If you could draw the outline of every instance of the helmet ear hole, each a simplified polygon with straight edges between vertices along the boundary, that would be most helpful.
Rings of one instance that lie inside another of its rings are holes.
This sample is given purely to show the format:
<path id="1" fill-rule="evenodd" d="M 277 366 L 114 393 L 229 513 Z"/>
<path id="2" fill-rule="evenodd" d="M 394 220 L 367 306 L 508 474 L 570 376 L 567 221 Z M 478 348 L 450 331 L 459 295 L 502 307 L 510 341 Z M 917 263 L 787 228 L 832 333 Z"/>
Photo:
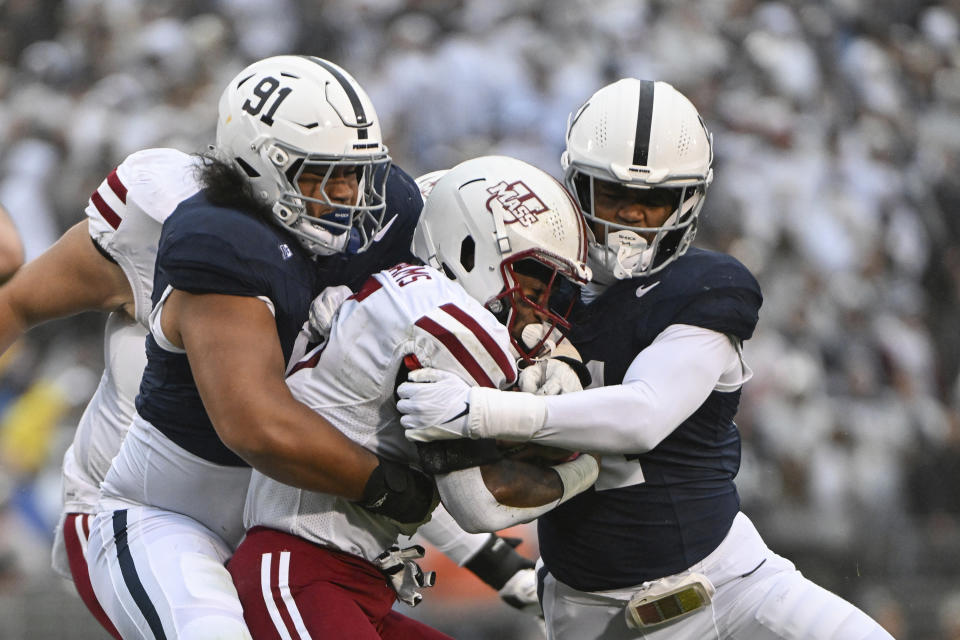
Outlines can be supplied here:
<path id="1" fill-rule="evenodd" d="M 458 281 L 456 275 L 452 269 L 448 266 L 446 262 L 442 262 L 441 265 L 443 271 L 447 278 L 454 281 Z"/>
<path id="2" fill-rule="evenodd" d="M 460 263 L 466 272 L 470 272 L 473 270 L 475 263 L 475 242 L 471 236 L 466 236 L 462 242 L 460 254 Z"/>

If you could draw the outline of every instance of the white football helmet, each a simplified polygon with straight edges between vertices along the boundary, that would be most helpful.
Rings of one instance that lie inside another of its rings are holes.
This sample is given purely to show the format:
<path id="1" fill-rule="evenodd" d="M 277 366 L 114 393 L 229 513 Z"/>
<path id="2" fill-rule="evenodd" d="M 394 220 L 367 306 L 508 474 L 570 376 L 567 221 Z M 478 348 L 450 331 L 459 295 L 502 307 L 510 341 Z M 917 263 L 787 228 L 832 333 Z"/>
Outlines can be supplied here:
<path id="1" fill-rule="evenodd" d="M 415 178 L 415 183 L 416 183 L 424 201 L 427 199 L 436 183 L 442 176 L 446 174 L 448 170 L 436 170 L 422 175 Z"/>
<path id="2" fill-rule="evenodd" d="M 566 149 L 561 158 L 565 184 L 575 196 L 586 217 L 592 224 L 589 257 L 595 280 L 608 284 L 615 279 L 625 279 L 655 273 L 684 253 L 692 242 L 707 189 L 712 180 L 712 138 L 697 110 L 687 98 L 668 83 L 627 78 L 601 88 L 569 118 L 566 139 Z M 643 228 L 609 222 L 596 215 L 595 196 L 597 180 L 607 181 L 638 192 L 637 197 L 658 204 L 669 204 L 674 209 L 661 227 Z"/>
<path id="3" fill-rule="evenodd" d="M 433 185 L 414 233 L 412 252 L 427 264 L 444 272 L 493 313 L 511 330 L 516 319 L 516 304 L 520 300 L 536 309 L 549 327 L 567 328 L 570 324 L 566 320 L 576 296 L 576 285 L 589 281 L 585 222 L 567 191 L 550 175 L 523 161 L 503 156 L 485 156 L 463 162 L 442 175 Z M 547 307 L 523 296 L 516 278 L 517 273 L 536 277 L 548 284 L 547 295 L 550 301 Z M 546 330 L 535 346 L 522 345 L 512 338 L 513 345 L 521 356 L 529 359 L 540 352 L 551 332 Z"/>
<path id="4" fill-rule="evenodd" d="M 216 140 L 218 154 L 235 164 L 248 176 L 256 191 L 269 205 L 276 220 L 291 231 L 308 250 L 319 255 L 364 251 L 383 224 L 385 209 L 384 191 L 391 160 L 382 141 L 378 118 L 370 99 L 354 78 L 338 66 L 318 57 L 285 55 L 263 59 L 248 66 L 231 81 L 220 97 Z M 360 188 L 356 202 L 350 205 L 332 202 L 326 192 L 327 182 L 338 168 L 356 169 Z M 304 172 L 322 175 L 321 197 L 306 197 L 297 183 Z M 331 212 L 315 217 L 310 215 L 309 202 L 332 208 Z"/>

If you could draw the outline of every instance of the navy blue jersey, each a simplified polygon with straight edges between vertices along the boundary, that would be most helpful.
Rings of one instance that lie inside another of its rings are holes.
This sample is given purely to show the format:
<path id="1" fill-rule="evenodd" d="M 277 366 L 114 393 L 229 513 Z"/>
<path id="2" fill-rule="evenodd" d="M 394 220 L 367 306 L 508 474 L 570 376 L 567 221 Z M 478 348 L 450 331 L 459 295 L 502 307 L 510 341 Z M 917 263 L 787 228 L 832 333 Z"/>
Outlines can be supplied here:
<path id="1" fill-rule="evenodd" d="M 683 571 L 712 552 L 724 538 L 740 505 L 734 482 L 740 463 L 740 439 L 734 420 L 741 392 L 713 392 L 704 403 L 655 448 L 644 454 L 604 457 L 604 462 L 640 466 L 644 477 L 642 483 L 585 492 L 539 519 L 540 553 L 555 578 L 579 590 L 594 591 L 627 587 Z M 693 248 L 662 271 L 651 276 L 616 282 L 590 305 L 576 309 L 571 339 L 586 362 L 602 361 L 604 385 L 620 384 L 630 364 L 668 325 L 683 324 L 707 328 L 746 341 L 753 333 L 762 299 L 758 283 L 741 263 L 724 254 Z"/>
<path id="2" fill-rule="evenodd" d="M 338 255 L 324 258 L 319 265 L 319 271 L 323 286 L 346 285 L 355 291 L 359 290 L 370 275 L 398 264 L 420 262 L 411 252 L 413 232 L 423 206 L 421 194 L 414 180 L 399 167 L 393 166 L 390 171 L 387 183 L 387 212 L 381 237 L 366 251 L 358 255 Z"/>
<path id="3" fill-rule="evenodd" d="M 154 278 L 153 299 L 154 306 L 168 286 L 191 293 L 210 293 L 267 298 L 273 302 L 276 328 L 285 361 L 289 361 L 297 335 L 306 319 L 311 301 L 325 287 L 336 284 L 356 285 L 372 274 L 408 258 L 414 228 L 423 204 L 414 180 L 397 167 L 392 169 L 387 185 L 387 219 L 394 222 L 365 252 L 345 260 L 340 255 L 314 259 L 284 228 L 247 213 L 211 205 L 203 191 L 182 202 L 163 224 Z M 151 335 L 147 339 L 147 362 L 136 403 L 138 413 L 185 450 L 217 464 L 235 466 L 247 464 L 220 442 L 202 404 L 186 355 L 168 352 L 160 347 Z"/>

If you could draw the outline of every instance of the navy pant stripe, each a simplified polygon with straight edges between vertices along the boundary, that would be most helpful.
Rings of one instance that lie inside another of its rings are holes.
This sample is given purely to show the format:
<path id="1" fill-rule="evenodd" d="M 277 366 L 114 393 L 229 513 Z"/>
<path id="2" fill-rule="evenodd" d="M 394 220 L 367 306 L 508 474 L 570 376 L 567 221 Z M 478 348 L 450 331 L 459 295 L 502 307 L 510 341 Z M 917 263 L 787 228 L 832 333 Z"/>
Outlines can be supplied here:
<path id="1" fill-rule="evenodd" d="M 160 618 L 139 577 L 127 543 L 127 510 L 118 510 L 113 513 L 113 524 L 115 543 L 122 576 L 127 587 L 137 606 L 148 623 L 152 632 L 157 640 L 167 640 L 165 635 Z"/>

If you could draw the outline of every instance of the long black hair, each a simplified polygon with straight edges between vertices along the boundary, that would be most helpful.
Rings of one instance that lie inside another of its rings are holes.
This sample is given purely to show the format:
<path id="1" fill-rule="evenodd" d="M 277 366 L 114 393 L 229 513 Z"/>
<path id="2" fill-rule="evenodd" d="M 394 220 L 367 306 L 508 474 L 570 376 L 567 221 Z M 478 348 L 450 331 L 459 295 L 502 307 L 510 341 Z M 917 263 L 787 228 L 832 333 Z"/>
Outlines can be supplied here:
<path id="1" fill-rule="evenodd" d="M 273 222 L 271 206 L 256 192 L 252 183 L 238 166 L 221 158 L 213 151 L 197 154 L 202 161 L 197 170 L 197 178 L 211 204 L 253 214 L 268 222 Z"/>

